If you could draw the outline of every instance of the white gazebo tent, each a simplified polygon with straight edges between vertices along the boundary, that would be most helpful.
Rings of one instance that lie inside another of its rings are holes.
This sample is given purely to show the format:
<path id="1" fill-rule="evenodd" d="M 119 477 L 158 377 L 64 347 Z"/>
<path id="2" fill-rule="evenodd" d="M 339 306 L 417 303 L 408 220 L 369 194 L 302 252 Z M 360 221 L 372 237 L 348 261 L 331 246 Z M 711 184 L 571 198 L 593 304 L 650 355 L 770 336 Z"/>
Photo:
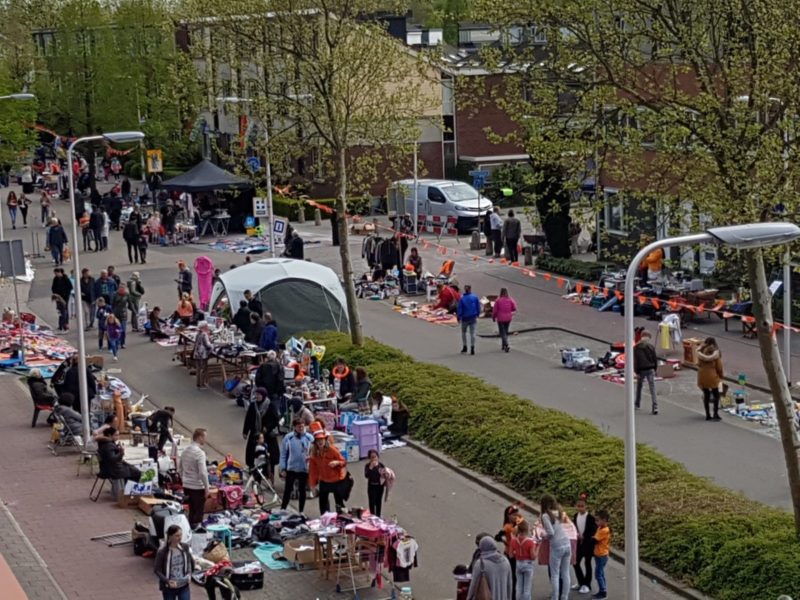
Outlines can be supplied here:
<path id="1" fill-rule="evenodd" d="M 278 326 L 280 339 L 284 340 L 298 332 L 317 330 L 335 330 L 346 332 L 349 326 L 346 300 L 339 277 L 333 270 L 325 266 L 305 261 L 285 258 L 270 258 L 253 262 L 222 273 L 214 283 L 210 305 L 213 314 L 227 318 L 238 309 L 240 300 L 244 299 L 244 290 L 249 290 L 261 301 L 265 311 L 271 313 Z"/>

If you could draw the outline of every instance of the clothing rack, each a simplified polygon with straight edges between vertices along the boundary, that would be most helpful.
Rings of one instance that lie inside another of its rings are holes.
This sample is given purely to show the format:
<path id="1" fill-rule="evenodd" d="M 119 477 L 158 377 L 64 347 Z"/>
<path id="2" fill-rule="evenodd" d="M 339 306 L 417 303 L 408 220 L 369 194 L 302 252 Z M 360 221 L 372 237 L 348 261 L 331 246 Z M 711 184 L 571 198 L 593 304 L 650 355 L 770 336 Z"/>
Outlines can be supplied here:
<path id="1" fill-rule="evenodd" d="M 386 552 L 386 548 L 377 542 L 361 539 L 354 535 L 345 535 L 345 551 L 346 559 L 337 563 L 337 578 L 336 593 L 353 592 L 353 600 L 360 600 L 358 590 L 372 588 L 380 578 L 386 587 L 388 596 L 382 596 L 376 600 L 397 600 L 397 594 L 390 570 L 384 568 L 386 562 L 380 556 L 380 552 Z M 370 570 L 370 565 L 374 565 L 374 571 Z"/>

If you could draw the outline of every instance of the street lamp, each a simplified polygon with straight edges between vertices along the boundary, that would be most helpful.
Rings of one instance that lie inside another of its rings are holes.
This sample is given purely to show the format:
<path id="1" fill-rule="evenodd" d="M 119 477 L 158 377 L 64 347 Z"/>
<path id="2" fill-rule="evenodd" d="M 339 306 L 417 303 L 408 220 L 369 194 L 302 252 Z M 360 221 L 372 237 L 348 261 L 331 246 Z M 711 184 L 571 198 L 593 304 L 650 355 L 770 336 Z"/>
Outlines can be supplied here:
<path id="1" fill-rule="evenodd" d="M 17 100 L 22 101 L 33 100 L 37 97 L 31 93 L 15 93 L 7 95 L 0 96 L 0 100 Z"/>
<path id="2" fill-rule="evenodd" d="M 104 140 L 116 143 L 123 143 L 143 140 L 145 136 L 141 131 L 123 131 L 78 138 L 69 145 L 67 153 L 67 166 L 70 204 L 72 212 L 72 250 L 76 283 L 81 275 L 78 238 L 78 218 L 75 214 L 75 197 L 74 178 L 72 166 L 74 148 L 80 143 Z M 76 311 L 78 340 L 79 384 L 80 402 L 84 439 L 84 443 L 88 442 L 91 432 L 89 411 L 87 369 L 85 345 L 85 337 L 83 312 L 82 308 Z"/>
<path id="3" fill-rule="evenodd" d="M 625 434 L 624 438 L 625 488 L 625 563 L 627 587 L 627 600 L 639 600 L 639 586 L 638 517 L 636 449 L 634 377 L 634 299 L 636 271 L 642 260 L 652 251 L 666 247 L 704 243 L 716 243 L 740 249 L 751 249 L 788 243 L 800 237 L 800 227 L 791 223 L 779 222 L 768 222 L 712 228 L 705 232 L 658 240 L 642 248 L 635 256 L 628 267 L 624 287 L 625 365 L 624 369 L 625 389 Z"/>
<path id="4" fill-rule="evenodd" d="M 37 99 L 35 95 L 31 93 L 14 93 L 8 95 L 0 96 L 0 100 L 9 100 L 24 101 Z M 0 241 L 4 241 L 4 226 L 2 214 L 3 210 L 0 210 Z"/>

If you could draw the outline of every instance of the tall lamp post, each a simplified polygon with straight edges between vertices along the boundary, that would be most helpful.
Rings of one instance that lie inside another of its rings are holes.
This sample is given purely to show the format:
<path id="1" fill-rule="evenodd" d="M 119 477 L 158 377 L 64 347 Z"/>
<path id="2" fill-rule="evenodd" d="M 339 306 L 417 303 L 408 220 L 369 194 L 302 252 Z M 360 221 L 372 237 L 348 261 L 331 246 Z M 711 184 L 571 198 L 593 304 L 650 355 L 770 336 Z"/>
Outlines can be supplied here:
<path id="1" fill-rule="evenodd" d="M 627 270 L 624 289 L 625 361 L 624 375 L 625 381 L 625 434 L 624 438 L 625 500 L 625 562 L 627 589 L 626 600 L 640 600 L 639 582 L 638 518 L 635 414 L 634 373 L 633 355 L 634 351 L 634 300 L 636 271 L 640 263 L 650 252 L 667 247 L 703 243 L 717 243 L 740 249 L 751 249 L 787 243 L 800 237 L 800 227 L 791 223 L 768 222 L 713 228 L 705 232 L 658 240 L 642 248 L 633 259 Z"/>
<path id="2" fill-rule="evenodd" d="M 0 100 L 10 100 L 25 101 L 37 99 L 35 95 L 31 93 L 14 93 L 12 94 L 0 96 Z M 3 221 L 2 210 L 0 210 L 0 241 L 4 241 L 4 225 Z"/>
<path id="3" fill-rule="evenodd" d="M 73 141 L 68 148 L 67 155 L 69 194 L 70 204 L 72 212 L 72 251 L 76 278 L 80 277 L 81 271 L 78 238 L 78 219 L 75 213 L 75 198 L 74 177 L 72 168 L 74 147 L 82 143 L 103 140 L 116 143 L 123 143 L 143 140 L 145 136 L 141 131 L 123 131 L 79 138 Z M 89 441 L 91 433 L 88 394 L 87 363 L 86 358 L 83 310 L 76 310 L 78 341 L 79 387 L 83 432 L 85 441 Z"/>

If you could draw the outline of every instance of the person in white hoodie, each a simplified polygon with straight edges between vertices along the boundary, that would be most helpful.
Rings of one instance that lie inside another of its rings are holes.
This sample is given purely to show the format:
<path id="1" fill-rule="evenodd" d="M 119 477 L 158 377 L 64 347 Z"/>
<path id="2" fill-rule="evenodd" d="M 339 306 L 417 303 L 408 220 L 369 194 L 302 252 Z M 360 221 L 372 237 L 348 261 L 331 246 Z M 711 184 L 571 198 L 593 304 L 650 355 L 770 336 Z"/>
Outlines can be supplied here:
<path id="1" fill-rule="evenodd" d="M 392 424 L 391 416 L 392 412 L 392 397 L 383 395 L 381 391 L 374 391 L 371 396 L 372 418 L 378 421 L 381 425 L 388 426 Z"/>
<path id="2" fill-rule="evenodd" d="M 208 494 L 209 488 L 206 454 L 203 449 L 206 439 L 206 429 L 199 428 L 194 430 L 191 443 L 183 452 L 180 458 L 179 470 L 189 505 L 189 512 L 188 519 L 193 530 L 203 522 L 205 500 Z"/>

